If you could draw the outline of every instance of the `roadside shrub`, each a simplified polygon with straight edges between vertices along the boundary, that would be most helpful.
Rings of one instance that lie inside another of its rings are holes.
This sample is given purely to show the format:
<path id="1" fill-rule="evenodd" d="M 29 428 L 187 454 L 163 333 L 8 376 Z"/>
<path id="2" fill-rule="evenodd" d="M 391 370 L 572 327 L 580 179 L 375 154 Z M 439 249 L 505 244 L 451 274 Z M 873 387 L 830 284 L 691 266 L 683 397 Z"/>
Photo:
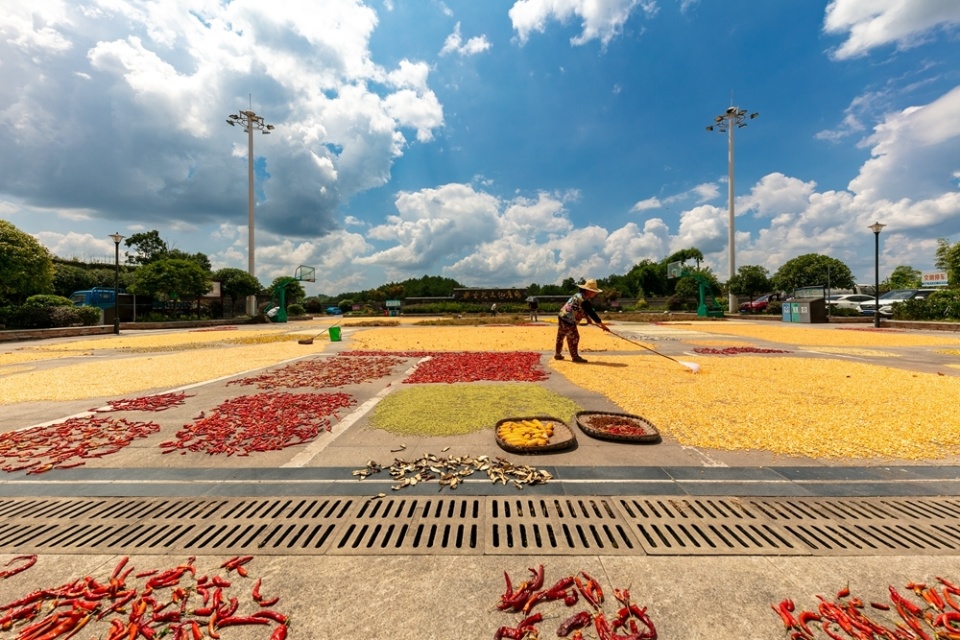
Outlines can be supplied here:
<path id="1" fill-rule="evenodd" d="M 667 310 L 672 311 L 697 311 L 698 302 L 683 295 L 676 294 L 669 297 L 666 302 Z"/>
<path id="2" fill-rule="evenodd" d="M 61 296 L 49 294 L 39 294 L 28 297 L 23 306 L 57 307 L 68 306 L 73 306 L 74 303 L 69 298 Z"/>
<path id="3" fill-rule="evenodd" d="M 298 316 L 306 314 L 306 310 L 304 306 L 300 304 L 295 303 L 287 306 L 287 312 L 288 316 Z"/>
<path id="4" fill-rule="evenodd" d="M 933 293 L 925 299 L 913 299 L 893 305 L 893 318 L 900 320 L 960 320 L 960 289 L 946 289 Z"/>
<path id="5" fill-rule="evenodd" d="M 764 312 L 770 315 L 782 315 L 782 310 L 783 306 L 781 301 L 769 301 Z"/>
<path id="6" fill-rule="evenodd" d="M 835 307 L 829 310 L 829 315 L 836 317 L 861 317 L 861 313 L 855 309 Z"/>
<path id="7" fill-rule="evenodd" d="M 323 313 L 325 306 L 320 299 L 314 296 L 305 298 L 302 302 L 304 309 L 309 313 Z"/>

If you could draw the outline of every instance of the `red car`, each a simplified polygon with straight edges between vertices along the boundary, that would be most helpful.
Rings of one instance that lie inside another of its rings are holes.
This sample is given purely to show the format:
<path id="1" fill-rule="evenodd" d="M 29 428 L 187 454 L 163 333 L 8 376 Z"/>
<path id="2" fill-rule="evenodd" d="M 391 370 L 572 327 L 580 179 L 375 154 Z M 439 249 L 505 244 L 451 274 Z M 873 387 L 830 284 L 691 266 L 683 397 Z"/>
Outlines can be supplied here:
<path id="1" fill-rule="evenodd" d="M 742 303 L 739 307 L 740 313 L 761 313 L 765 311 L 769 302 L 780 302 L 780 295 L 777 293 L 768 293 L 749 302 Z"/>

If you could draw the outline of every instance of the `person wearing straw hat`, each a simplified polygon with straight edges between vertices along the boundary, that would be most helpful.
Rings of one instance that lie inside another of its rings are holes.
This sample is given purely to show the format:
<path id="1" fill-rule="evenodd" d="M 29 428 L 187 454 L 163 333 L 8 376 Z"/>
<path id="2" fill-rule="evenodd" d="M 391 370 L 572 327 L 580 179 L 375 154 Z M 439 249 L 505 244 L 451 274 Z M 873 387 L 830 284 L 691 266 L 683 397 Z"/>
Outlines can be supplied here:
<path id="1" fill-rule="evenodd" d="M 596 324 L 604 331 L 610 331 L 597 314 L 589 300 L 602 291 L 597 288 L 596 280 L 591 279 L 582 284 L 578 285 L 579 291 L 575 294 L 563 305 L 558 314 L 558 328 L 554 359 L 563 360 L 562 348 L 564 340 L 566 340 L 572 361 L 578 363 L 588 362 L 578 353 L 579 338 L 578 323 L 586 317 L 588 324 Z"/>

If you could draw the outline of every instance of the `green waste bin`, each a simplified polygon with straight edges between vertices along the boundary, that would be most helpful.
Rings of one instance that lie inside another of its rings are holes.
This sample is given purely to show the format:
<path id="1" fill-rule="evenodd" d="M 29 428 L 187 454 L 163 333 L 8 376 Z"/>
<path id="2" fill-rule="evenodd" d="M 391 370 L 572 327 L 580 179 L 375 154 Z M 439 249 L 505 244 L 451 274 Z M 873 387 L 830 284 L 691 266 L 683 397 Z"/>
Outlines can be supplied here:
<path id="1" fill-rule="evenodd" d="M 341 331 L 340 327 L 331 327 L 329 330 L 330 341 L 341 341 Z"/>

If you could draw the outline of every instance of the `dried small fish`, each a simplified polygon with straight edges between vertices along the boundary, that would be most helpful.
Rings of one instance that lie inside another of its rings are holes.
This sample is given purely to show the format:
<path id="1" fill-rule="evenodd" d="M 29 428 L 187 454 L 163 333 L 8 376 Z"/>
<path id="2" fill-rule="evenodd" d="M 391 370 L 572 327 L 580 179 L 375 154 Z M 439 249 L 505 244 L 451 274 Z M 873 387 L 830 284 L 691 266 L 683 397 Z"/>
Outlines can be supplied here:
<path id="1" fill-rule="evenodd" d="M 391 477 L 397 481 L 391 488 L 396 490 L 434 480 L 438 480 L 441 492 L 444 486 L 454 491 L 465 479 L 478 471 L 486 472 L 487 476 L 494 484 L 499 483 L 505 486 L 509 483 L 521 490 L 527 485 L 543 484 L 552 479 L 552 474 L 526 465 L 515 465 L 505 458 L 498 457 L 492 463 L 488 456 L 451 456 L 440 458 L 432 454 L 426 453 L 420 458 L 410 461 L 395 458 L 393 464 L 386 468 Z M 384 469 L 374 461 L 368 461 L 366 468 L 354 471 L 351 475 L 358 476 L 361 480 Z"/>

